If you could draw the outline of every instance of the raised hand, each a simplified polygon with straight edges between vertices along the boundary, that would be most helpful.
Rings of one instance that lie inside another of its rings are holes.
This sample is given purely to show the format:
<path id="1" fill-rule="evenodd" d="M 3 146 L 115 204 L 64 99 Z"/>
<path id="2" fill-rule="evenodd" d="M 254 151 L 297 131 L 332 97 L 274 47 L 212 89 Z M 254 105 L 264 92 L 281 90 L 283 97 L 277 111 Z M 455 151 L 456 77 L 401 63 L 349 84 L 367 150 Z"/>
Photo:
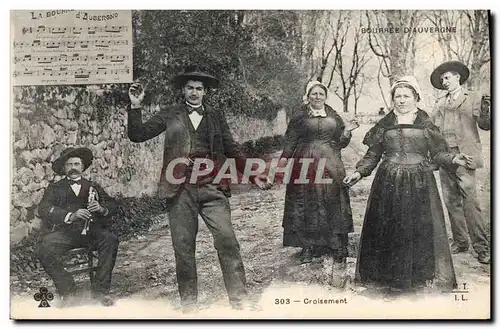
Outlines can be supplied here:
<path id="1" fill-rule="evenodd" d="M 348 121 L 344 129 L 349 131 L 351 132 L 356 129 L 359 128 L 359 123 L 355 120 L 350 120 L 352 121 Z"/>
<path id="2" fill-rule="evenodd" d="M 145 95 L 145 92 L 143 87 L 140 83 L 136 82 L 130 86 L 129 91 L 129 96 L 131 103 L 132 107 L 140 107 Z"/>
<path id="3" fill-rule="evenodd" d="M 483 95 L 481 99 L 481 111 L 484 112 L 488 112 L 490 111 L 491 101 L 491 96 L 489 95 Z"/>

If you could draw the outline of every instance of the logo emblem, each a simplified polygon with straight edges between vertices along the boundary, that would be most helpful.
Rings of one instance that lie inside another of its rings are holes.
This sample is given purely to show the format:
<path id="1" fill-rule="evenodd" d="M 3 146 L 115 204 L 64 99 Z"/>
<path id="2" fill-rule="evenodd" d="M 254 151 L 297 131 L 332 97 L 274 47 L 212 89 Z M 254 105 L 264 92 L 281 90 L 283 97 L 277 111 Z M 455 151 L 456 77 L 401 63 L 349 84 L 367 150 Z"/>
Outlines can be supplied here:
<path id="1" fill-rule="evenodd" d="M 40 303 L 38 307 L 44 307 L 42 308 L 50 307 L 49 303 L 48 302 L 53 300 L 54 299 L 54 295 L 50 292 L 48 292 L 48 289 L 44 287 L 43 287 L 39 289 L 39 292 L 35 293 L 33 297 L 35 301 L 40 301 Z"/>

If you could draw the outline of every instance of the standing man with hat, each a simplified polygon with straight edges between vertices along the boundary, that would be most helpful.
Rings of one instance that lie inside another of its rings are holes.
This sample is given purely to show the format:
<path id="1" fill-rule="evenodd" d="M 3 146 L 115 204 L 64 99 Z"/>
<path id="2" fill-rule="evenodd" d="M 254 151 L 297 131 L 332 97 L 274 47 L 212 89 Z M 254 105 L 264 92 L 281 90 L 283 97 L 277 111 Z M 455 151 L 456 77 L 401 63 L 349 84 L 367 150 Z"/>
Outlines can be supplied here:
<path id="1" fill-rule="evenodd" d="M 247 294 L 245 272 L 239 245 L 232 226 L 229 199 L 230 193 L 228 185 L 215 184 L 213 174 L 193 182 L 191 174 L 198 168 L 192 169 L 200 159 L 209 159 L 216 166 L 228 160 L 234 160 L 237 170 L 243 173 L 246 160 L 238 145 L 234 140 L 224 116 L 218 109 L 207 106 L 203 101 L 208 89 L 218 87 L 219 80 L 195 66 L 188 66 L 183 73 L 176 76 L 173 81 L 176 88 L 180 89 L 184 97 L 183 103 L 163 109 L 146 122 L 142 122 L 141 105 L 145 93 L 141 85 L 137 83 L 132 84 L 129 90 L 131 104 L 128 110 L 128 136 L 132 142 L 143 142 L 165 132 L 163 161 L 158 188 L 158 196 L 167 200 L 170 227 L 176 263 L 177 280 L 181 303 L 185 311 L 195 310 L 197 306 L 198 289 L 195 254 L 198 225 L 198 214 L 200 214 L 213 235 L 214 245 L 217 250 L 225 285 L 231 305 L 238 309 L 243 307 L 243 303 Z M 263 189 L 269 188 L 268 184 L 264 182 L 266 176 L 260 175 L 249 180 Z M 173 176 L 186 178 L 184 183 L 174 183 L 169 170 L 175 164 Z M 185 163 L 176 160 L 187 159 Z"/>
<path id="2" fill-rule="evenodd" d="M 92 297 L 106 307 L 113 304 L 113 300 L 109 295 L 112 273 L 115 263 L 119 241 L 117 237 L 105 229 L 107 220 L 115 211 L 117 206 L 113 199 L 97 184 L 82 177 L 82 173 L 91 165 L 93 158 L 91 150 L 87 148 L 75 148 L 71 147 L 62 151 L 61 155 L 53 163 L 52 167 L 54 172 L 65 177 L 57 182 L 49 184 L 39 205 L 38 210 L 45 227 L 51 231 L 43 236 L 37 248 L 37 255 L 47 274 L 52 278 L 65 306 L 69 306 L 76 302 L 76 285 L 71 275 L 64 269 L 60 258 L 71 249 L 81 247 L 87 247 L 98 252 L 98 267 L 91 283 Z"/>
<path id="3" fill-rule="evenodd" d="M 444 168 L 440 168 L 440 178 L 442 186 L 444 200 L 449 214 L 453 236 L 452 253 L 466 252 L 469 248 L 469 235 L 471 240 L 473 248 L 478 255 L 478 262 L 486 264 L 490 264 L 490 251 L 488 235 L 477 198 L 476 185 L 476 169 L 483 167 L 482 150 L 477 126 L 484 130 L 490 130 L 490 97 L 485 95 L 482 99 L 480 105 L 466 89 L 462 87 L 469 77 L 469 69 L 459 61 L 449 61 L 438 66 L 431 74 L 430 81 L 435 88 L 447 91 L 445 95 L 438 99 L 433 113 L 431 117 L 440 130 L 453 153 L 463 153 L 470 156 L 467 168 L 459 167 L 456 173 L 447 172 Z"/>

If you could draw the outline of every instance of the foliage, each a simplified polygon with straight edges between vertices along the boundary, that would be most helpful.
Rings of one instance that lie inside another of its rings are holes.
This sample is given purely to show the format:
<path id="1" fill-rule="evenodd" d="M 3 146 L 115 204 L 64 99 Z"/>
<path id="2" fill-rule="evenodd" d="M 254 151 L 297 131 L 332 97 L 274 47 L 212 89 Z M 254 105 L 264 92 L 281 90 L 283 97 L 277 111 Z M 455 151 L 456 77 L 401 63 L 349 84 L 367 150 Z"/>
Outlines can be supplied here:
<path id="1" fill-rule="evenodd" d="M 171 79 L 183 70 L 186 65 L 194 63 L 221 80 L 221 86 L 207 97 L 208 103 L 236 115 L 242 115 L 269 120 L 273 118 L 280 107 L 292 105 L 289 100 L 293 100 L 300 82 L 296 65 L 296 58 L 283 49 L 289 49 L 288 45 L 299 39 L 299 35 L 289 34 L 297 20 L 291 12 L 194 11 L 144 11 L 133 13 L 136 33 L 134 43 L 134 76 L 146 86 L 148 98 L 144 101 L 153 104 L 167 104 L 180 98 L 179 92 L 172 88 Z"/>

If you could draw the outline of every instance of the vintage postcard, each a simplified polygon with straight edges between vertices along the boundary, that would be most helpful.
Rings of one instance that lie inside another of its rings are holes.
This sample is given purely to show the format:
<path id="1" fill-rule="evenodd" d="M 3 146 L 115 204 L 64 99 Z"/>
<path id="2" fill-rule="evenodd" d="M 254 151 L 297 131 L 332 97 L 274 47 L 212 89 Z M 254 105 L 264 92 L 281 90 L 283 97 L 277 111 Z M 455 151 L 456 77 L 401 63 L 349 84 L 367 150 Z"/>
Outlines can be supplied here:
<path id="1" fill-rule="evenodd" d="M 330 320 L 381 319 L 491 319 L 491 79 L 491 12 L 487 10 L 11 10 L 10 31 L 11 152 L 10 221 L 10 319 L 326 319 Z"/>

